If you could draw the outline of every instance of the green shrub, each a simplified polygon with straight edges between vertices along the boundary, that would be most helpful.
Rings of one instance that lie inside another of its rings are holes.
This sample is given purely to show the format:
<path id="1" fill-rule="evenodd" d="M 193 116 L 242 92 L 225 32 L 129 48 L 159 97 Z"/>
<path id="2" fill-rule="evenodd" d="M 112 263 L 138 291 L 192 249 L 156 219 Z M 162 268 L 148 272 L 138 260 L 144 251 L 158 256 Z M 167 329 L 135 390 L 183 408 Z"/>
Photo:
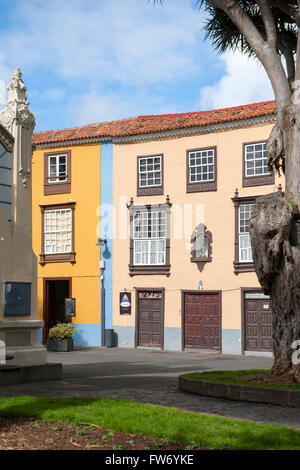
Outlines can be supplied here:
<path id="1" fill-rule="evenodd" d="M 49 336 L 50 338 L 61 339 L 65 339 L 73 337 L 75 333 L 76 329 L 72 324 L 64 323 L 58 323 L 56 326 L 52 327 L 49 331 Z"/>

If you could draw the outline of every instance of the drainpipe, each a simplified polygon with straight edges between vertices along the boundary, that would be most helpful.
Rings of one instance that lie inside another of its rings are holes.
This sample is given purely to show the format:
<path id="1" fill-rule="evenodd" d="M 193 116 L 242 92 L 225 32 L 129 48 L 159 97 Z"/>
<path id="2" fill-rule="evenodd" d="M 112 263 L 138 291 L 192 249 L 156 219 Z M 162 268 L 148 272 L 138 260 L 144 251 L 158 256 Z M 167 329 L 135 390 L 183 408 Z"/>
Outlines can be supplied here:
<path id="1" fill-rule="evenodd" d="M 101 346 L 104 347 L 105 345 L 105 294 L 104 279 L 105 261 L 101 259 L 100 264 L 100 268 L 101 276 L 100 274 L 101 284 L 101 311 L 100 315 L 101 331 Z"/>
<path id="2" fill-rule="evenodd" d="M 105 265 L 105 261 L 101 259 L 102 251 L 101 247 L 106 246 L 107 242 L 106 238 L 98 238 L 98 243 L 95 245 L 100 246 L 100 280 L 101 284 L 100 295 L 101 300 L 100 303 L 100 314 L 101 336 L 101 346 L 104 347 L 105 345 L 105 290 L 104 277 Z"/>

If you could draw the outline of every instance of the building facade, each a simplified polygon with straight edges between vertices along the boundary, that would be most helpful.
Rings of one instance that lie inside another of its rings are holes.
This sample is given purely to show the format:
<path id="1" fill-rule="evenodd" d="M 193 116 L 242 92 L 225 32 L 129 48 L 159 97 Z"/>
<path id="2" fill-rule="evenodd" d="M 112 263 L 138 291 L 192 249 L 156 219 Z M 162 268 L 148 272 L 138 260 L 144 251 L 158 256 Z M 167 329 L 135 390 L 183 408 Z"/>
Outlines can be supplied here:
<path id="1" fill-rule="evenodd" d="M 174 115 L 146 116 L 77 128 L 72 130 L 56 131 L 35 134 L 34 171 L 34 204 L 35 250 L 40 250 L 39 287 L 39 313 L 46 322 L 51 309 L 51 284 L 63 278 L 72 279 L 72 291 L 62 292 L 61 299 L 66 295 L 76 298 L 76 316 L 72 320 L 78 327 L 77 344 L 104 345 L 100 321 L 102 308 L 102 329 L 113 329 L 119 347 L 148 347 L 169 350 L 203 349 L 236 354 L 271 353 L 272 317 L 269 299 L 263 294 L 254 271 L 249 234 L 249 222 L 256 197 L 283 189 L 283 179 L 269 172 L 266 163 L 266 142 L 276 119 L 274 102 L 268 102 L 222 110 Z M 67 211 L 69 219 L 75 220 L 68 235 L 67 254 L 59 255 L 50 251 L 60 248 L 50 223 L 62 223 Z M 71 170 L 66 169 L 71 155 Z M 55 186 L 63 189 L 55 195 Z M 100 222 L 100 229 L 96 238 L 96 227 Z"/>
<path id="2" fill-rule="evenodd" d="M 100 345 L 100 294 L 99 249 L 96 228 L 99 221 L 100 191 L 100 143 L 89 143 L 84 145 L 61 145 L 35 150 L 33 156 L 33 247 L 39 262 L 38 269 L 38 306 L 39 318 L 44 319 L 44 328 L 42 334 L 43 343 L 47 340 L 49 329 L 57 323 L 65 321 L 65 298 L 76 298 L 75 315 L 71 320 L 76 325 L 76 344 L 80 345 L 95 346 Z"/>

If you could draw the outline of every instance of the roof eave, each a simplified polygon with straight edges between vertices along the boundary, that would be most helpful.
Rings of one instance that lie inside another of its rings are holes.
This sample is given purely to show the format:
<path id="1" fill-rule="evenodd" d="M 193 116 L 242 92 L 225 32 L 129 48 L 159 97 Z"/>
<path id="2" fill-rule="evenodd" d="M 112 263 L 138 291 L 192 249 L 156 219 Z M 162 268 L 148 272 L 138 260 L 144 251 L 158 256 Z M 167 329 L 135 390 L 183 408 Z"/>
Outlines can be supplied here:
<path id="1" fill-rule="evenodd" d="M 153 140 L 177 136 L 184 136 L 200 134 L 241 127 L 248 127 L 255 124 L 267 122 L 275 122 L 278 116 L 274 113 L 274 114 L 263 115 L 250 118 L 205 125 L 206 126 L 197 126 L 167 130 L 158 132 L 146 132 L 142 134 L 136 134 L 120 136 L 101 136 L 81 138 L 57 141 L 34 142 L 34 148 L 38 149 L 77 145 L 81 145 L 100 142 L 111 141 L 119 144 L 147 140 Z"/>

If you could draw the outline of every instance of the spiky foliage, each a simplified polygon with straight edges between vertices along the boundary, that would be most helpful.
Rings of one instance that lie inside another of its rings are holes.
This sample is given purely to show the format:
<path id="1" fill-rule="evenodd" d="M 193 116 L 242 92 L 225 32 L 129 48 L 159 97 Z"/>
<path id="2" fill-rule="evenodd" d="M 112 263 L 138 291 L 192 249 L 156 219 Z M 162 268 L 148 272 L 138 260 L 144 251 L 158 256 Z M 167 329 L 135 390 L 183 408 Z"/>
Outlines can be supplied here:
<path id="1" fill-rule="evenodd" d="M 218 52 L 223 53 L 228 50 L 239 51 L 248 55 L 255 55 L 244 36 L 236 26 L 224 12 L 217 8 L 211 5 L 209 1 L 205 0 L 197 0 L 196 2 L 200 8 L 203 7 L 207 14 L 207 19 L 204 28 L 206 32 L 206 38 L 210 39 L 213 45 Z M 297 34 L 298 28 L 294 19 L 288 15 L 276 6 L 272 7 L 273 14 L 277 28 L 277 43 L 278 52 L 284 55 L 287 47 L 294 55 L 297 47 Z M 257 2 L 253 0 L 240 0 L 237 2 L 249 16 L 263 37 L 265 37 L 265 30 L 260 11 Z M 285 2 L 292 7 L 296 7 L 297 1 Z"/>
<path id="2" fill-rule="evenodd" d="M 215 6 L 213 6 L 214 2 L 209 0 L 195 0 L 195 4 L 204 10 L 206 14 L 204 28 L 206 32 L 206 38 L 210 39 L 216 51 L 222 53 L 228 50 L 239 51 L 250 56 L 256 56 L 251 48 L 244 35 L 225 12 Z M 290 80 L 294 80 L 295 68 L 295 56 L 297 49 L 297 43 L 298 27 L 293 13 L 297 13 L 298 5 L 297 0 L 268 0 L 271 8 L 277 31 L 277 50 L 279 55 L 284 56 L 287 66 L 287 73 Z M 235 0 L 250 18 L 264 39 L 266 35 L 265 28 L 258 3 L 254 0 Z M 153 0 L 153 2 L 163 4 L 165 0 Z"/>
<path id="3" fill-rule="evenodd" d="M 207 19 L 204 28 L 206 32 L 206 38 L 210 39 L 213 46 L 218 53 L 223 53 L 228 50 L 232 50 L 234 51 L 238 50 L 248 55 L 252 55 L 253 53 L 249 45 L 244 36 L 225 13 L 206 2 L 202 1 L 200 6 L 204 6 L 207 15 Z M 251 17 L 257 28 L 263 33 L 263 23 L 262 23 L 258 7 L 254 2 L 248 1 L 244 1 L 244 9 Z"/>

